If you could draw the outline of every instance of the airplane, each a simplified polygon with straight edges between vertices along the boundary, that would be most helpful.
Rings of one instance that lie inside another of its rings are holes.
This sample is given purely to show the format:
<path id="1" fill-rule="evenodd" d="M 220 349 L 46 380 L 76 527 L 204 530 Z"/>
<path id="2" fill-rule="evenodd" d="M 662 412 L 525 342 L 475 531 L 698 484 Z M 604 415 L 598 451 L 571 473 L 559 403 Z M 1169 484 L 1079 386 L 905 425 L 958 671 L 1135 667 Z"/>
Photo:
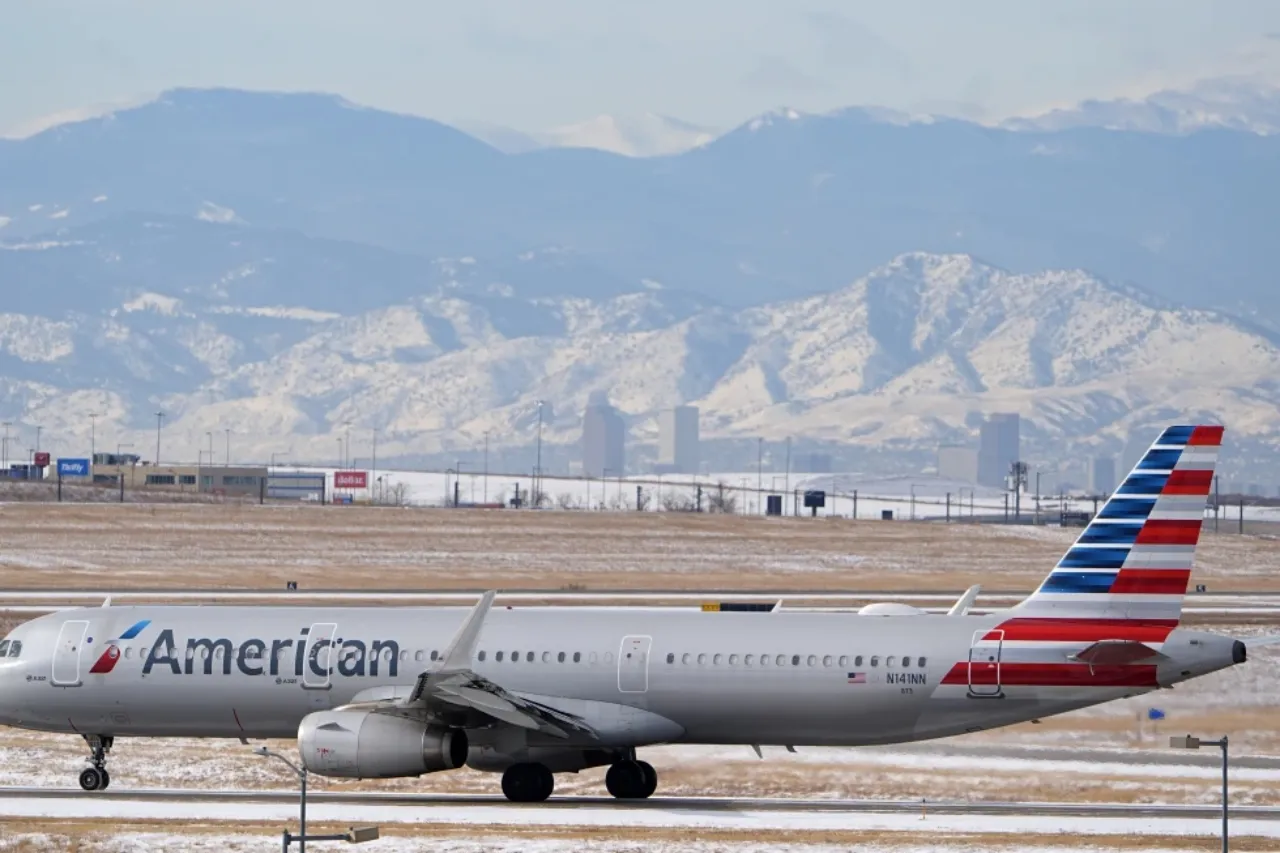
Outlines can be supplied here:
<path id="1" fill-rule="evenodd" d="M 0 724 L 81 735 L 91 751 L 78 783 L 87 791 L 104 791 L 110 782 L 105 760 L 117 737 L 295 738 L 306 770 L 336 779 L 413 777 L 465 767 L 502 774 L 501 791 L 513 802 L 540 802 L 552 795 L 555 775 L 606 765 L 605 787 L 615 798 L 644 800 L 657 790 L 657 772 L 636 750 L 658 744 L 731 744 L 749 746 L 861 746 L 940 738 L 1030 721 L 1172 686 L 1246 661 L 1246 646 L 1238 639 L 1179 627 L 1181 610 L 1224 429 L 1216 425 L 1167 427 L 1033 594 L 1011 609 L 980 615 L 967 612 L 978 589 L 971 589 L 948 614 L 931 614 L 901 603 L 881 602 L 854 612 L 707 612 L 690 608 L 495 606 L 491 590 L 474 607 L 112 606 L 59 611 L 22 624 L 0 643 Z"/>

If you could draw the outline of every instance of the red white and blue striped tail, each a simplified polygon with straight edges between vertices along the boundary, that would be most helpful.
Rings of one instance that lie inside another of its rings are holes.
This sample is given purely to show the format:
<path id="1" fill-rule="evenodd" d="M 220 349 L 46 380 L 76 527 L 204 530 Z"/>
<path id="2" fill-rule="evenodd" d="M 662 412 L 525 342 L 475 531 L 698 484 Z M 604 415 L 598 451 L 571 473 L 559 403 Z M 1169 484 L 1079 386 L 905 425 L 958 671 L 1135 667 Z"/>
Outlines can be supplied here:
<path id="1" fill-rule="evenodd" d="M 1223 426 L 1168 426 L 1037 590 L 1015 609 L 1019 617 L 1042 619 L 1103 620 L 1173 626 L 1179 621 L 1224 430 Z"/>

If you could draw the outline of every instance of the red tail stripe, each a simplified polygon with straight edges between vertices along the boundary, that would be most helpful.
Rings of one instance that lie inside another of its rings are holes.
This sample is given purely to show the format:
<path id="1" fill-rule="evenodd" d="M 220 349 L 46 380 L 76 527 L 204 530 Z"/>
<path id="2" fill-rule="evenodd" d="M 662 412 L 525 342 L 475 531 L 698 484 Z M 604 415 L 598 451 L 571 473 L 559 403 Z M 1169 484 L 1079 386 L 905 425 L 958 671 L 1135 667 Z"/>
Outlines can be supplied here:
<path id="1" fill-rule="evenodd" d="M 1174 495 L 1186 495 L 1207 496 L 1211 488 L 1213 475 L 1213 470 L 1175 470 L 1170 473 L 1161 494 Z"/>
<path id="2" fill-rule="evenodd" d="M 1178 545 L 1195 546 L 1198 542 L 1201 526 L 1201 520 L 1147 520 L 1141 529 L 1135 541 L 1136 545 Z"/>
<path id="3" fill-rule="evenodd" d="M 971 672 L 968 661 L 954 664 L 941 683 L 952 685 L 960 684 L 1019 686 L 1122 687 L 1158 687 L 1157 667 L 1153 665 L 1115 665 L 1095 666 L 1091 669 L 1088 664 L 1024 663 L 1006 662 L 999 665 L 998 673 L 994 663 L 974 663 Z"/>
<path id="4" fill-rule="evenodd" d="M 1210 426 L 1196 426 L 1187 442 L 1188 446 L 1220 446 L 1224 432 L 1225 427 L 1220 425 Z"/>
<path id="5" fill-rule="evenodd" d="M 1163 643 L 1178 624 L 1178 620 L 1073 619 L 1021 617 L 1009 620 L 988 633 L 985 638 L 989 640 L 999 639 L 1003 630 L 1003 639 L 1011 641 L 1078 642 L 1087 643 L 1107 639 L 1115 639 Z"/>
<path id="6" fill-rule="evenodd" d="M 1113 594 L 1135 593 L 1140 594 L 1179 595 L 1185 593 L 1191 573 L 1189 569 L 1147 569 L 1124 569 L 1119 572 L 1109 591 Z"/>

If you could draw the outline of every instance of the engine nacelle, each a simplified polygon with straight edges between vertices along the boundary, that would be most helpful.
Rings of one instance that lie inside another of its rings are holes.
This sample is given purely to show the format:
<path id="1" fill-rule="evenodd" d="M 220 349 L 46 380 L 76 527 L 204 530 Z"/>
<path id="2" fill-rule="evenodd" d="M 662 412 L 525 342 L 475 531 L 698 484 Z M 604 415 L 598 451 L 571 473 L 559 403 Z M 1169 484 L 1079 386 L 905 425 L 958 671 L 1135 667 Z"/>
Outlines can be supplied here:
<path id="1" fill-rule="evenodd" d="M 308 771 L 331 777 L 360 778 L 409 777 L 458 768 L 465 764 L 469 748 L 468 739 L 464 730 L 431 727 L 412 719 L 354 709 L 313 712 L 302 719 L 298 732 L 298 745 L 303 762 Z"/>

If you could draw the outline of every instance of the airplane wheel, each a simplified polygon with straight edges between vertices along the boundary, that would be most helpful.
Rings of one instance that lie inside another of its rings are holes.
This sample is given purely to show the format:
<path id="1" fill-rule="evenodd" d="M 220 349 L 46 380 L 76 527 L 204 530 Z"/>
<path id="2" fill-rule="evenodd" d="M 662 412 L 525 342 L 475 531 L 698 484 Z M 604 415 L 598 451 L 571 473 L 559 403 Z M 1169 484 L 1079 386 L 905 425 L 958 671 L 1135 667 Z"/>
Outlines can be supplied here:
<path id="1" fill-rule="evenodd" d="M 101 780 L 99 790 L 106 790 L 109 786 L 111 777 L 108 771 L 105 768 L 100 771 L 101 775 Z"/>
<path id="2" fill-rule="evenodd" d="M 653 791 L 649 786 L 649 779 L 640 762 L 627 760 L 612 764 L 606 775 L 606 788 L 611 795 L 619 799 L 644 799 Z M 656 771 L 652 781 L 656 789 Z"/>
<path id="3" fill-rule="evenodd" d="M 644 774 L 645 784 L 641 798 L 647 799 L 656 791 L 658 780 L 658 776 L 657 772 L 653 766 L 647 762 L 643 761 L 636 762 Z"/>
<path id="4" fill-rule="evenodd" d="M 79 776 L 79 785 L 86 791 L 93 791 L 100 790 L 106 787 L 106 776 L 105 771 L 101 771 L 95 768 L 90 767 L 82 771 Z"/>
<path id="5" fill-rule="evenodd" d="M 540 802 L 546 800 L 554 791 L 554 777 L 550 770 L 542 764 L 530 763 L 511 765 L 504 773 L 502 781 L 502 790 L 507 799 L 513 802 Z"/>

